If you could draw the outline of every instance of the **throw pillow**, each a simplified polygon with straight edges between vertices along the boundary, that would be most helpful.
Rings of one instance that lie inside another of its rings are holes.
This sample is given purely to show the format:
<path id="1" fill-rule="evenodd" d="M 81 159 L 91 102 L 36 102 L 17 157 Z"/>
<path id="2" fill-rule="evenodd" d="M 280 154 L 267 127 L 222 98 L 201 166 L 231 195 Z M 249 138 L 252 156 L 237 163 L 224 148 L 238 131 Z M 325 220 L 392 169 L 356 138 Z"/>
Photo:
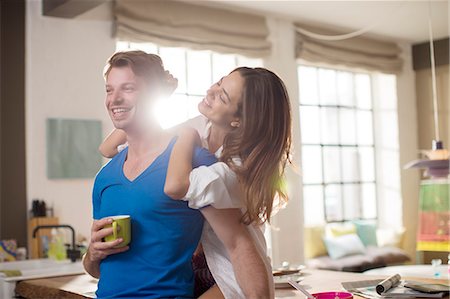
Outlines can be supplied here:
<path id="1" fill-rule="evenodd" d="M 333 259 L 338 259 L 342 257 L 358 254 L 365 254 L 365 248 L 363 244 L 359 238 L 356 234 L 349 234 L 336 237 L 328 237 L 324 238 L 325 245 L 327 249 L 329 256 Z"/>

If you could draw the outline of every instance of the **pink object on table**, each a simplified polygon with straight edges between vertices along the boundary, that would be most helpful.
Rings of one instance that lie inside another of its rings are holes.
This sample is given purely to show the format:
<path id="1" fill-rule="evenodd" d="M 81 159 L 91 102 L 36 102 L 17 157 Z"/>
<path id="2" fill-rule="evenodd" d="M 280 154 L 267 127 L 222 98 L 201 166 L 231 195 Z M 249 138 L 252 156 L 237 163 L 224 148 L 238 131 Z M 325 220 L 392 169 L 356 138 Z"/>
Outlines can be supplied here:
<path id="1" fill-rule="evenodd" d="M 346 292 L 322 292 L 320 293 L 315 293 L 311 295 L 318 299 L 352 299 L 353 297 L 354 296 L 350 293 Z"/>

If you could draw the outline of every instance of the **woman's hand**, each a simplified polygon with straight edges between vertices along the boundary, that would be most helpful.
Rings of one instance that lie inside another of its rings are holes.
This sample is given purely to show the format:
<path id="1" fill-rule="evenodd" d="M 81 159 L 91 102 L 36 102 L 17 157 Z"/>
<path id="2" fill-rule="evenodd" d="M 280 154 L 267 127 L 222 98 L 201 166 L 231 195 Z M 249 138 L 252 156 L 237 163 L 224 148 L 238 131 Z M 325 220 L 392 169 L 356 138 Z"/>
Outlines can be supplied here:
<path id="1" fill-rule="evenodd" d="M 109 227 L 105 228 L 105 226 L 110 225 L 114 221 L 110 218 L 104 218 L 99 220 L 94 220 L 91 230 L 91 239 L 89 247 L 83 261 L 84 266 L 87 272 L 93 276 L 98 278 L 100 275 L 99 266 L 101 261 L 111 254 L 115 254 L 127 251 L 130 248 L 127 246 L 119 248 L 113 248 L 120 244 L 123 240 L 120 238 L 116 240 L 108 242 L 103 242 L 103 238 L 112 234 L 113 234 L 113 228 Z"/>
<path id="2" fill-rule="evenodd" d="M 166 70 L 165 73 L 166 78 L 166 83 L 165 94 L 168 96 L 172 95 L 173 91 L 174 92 L 178 86 L 178 79 L 173 76 L 170 72 Z"/>

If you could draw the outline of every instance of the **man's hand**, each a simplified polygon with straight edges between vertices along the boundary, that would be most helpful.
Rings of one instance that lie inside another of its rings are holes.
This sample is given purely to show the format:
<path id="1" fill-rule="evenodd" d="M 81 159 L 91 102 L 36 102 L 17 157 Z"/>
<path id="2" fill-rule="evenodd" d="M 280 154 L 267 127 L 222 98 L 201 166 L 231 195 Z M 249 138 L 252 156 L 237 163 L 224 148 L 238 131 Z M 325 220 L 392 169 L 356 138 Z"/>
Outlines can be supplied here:
<path id="1" fill-rule="evenodd" d="M 120 244 L 123 240 L 120 238 L 116 240 L 108 242 L 103 242 L 103 238 L 113 234 L 113 228 L 109 227 L 105 228 L 105 226 L 110 225 L 114 221 L 110 218 L 104 218 L 99 220 L 94 220 L 91 230 L 91 239 L 89 247 L 87 252 L 84 258 L 83 263 L 86 271 L 94 277 L 99 278 L 100 276 L 99 266 L 101 261 L 111 254 L 115 254 L 127 251 L 130 248 L 127 246 L 119 248 L 113 248 Z"/>

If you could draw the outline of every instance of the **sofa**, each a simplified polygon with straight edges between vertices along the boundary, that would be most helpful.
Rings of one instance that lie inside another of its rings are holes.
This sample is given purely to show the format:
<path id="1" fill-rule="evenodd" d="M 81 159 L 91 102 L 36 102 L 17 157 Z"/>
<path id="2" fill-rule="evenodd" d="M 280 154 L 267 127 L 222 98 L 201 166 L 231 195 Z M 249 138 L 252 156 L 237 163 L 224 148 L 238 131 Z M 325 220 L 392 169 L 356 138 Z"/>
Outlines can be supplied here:
<path id="1" fill-rule="evenodd" d="M 305 227 L 304 234 L 306 266 L 309 268 L 318 269 L 351 272 L 363 272 L 371 269 L 394 265 L 398 265 L 406 263 L 412 260 L 402 248 L 404 229 L 383 229 L 377 228 L 375 221 L 363 220 L 341 223 L 332 223 L 324 225 L 309 226 Z"/>

